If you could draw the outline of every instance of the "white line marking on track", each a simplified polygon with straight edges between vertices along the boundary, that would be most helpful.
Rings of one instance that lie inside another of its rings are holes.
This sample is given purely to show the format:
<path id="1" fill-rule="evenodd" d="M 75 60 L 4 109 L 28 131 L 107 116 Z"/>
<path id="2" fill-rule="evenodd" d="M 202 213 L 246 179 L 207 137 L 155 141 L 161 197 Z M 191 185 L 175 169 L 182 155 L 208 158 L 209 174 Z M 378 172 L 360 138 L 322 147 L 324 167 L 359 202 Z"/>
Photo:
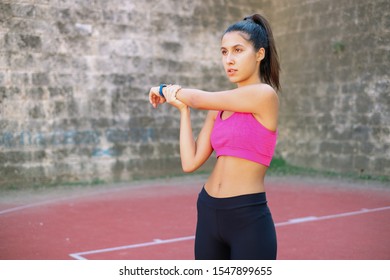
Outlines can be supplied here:
<path id="1" fill-rule="evenodd" d="M 150 242 L 141 243 L 109 248 L 95 250 L 75 253 L 70 254 L 69 256 L 75 259 L 82 260 L 86 260 L 88 259 L 82 256 L 122 250 L 129 249 L 158 245 L 190 240 L 194 240 L 195 236 L 188 236 L 186 237 L 182 237 L 164 240 L 158 239 L 154 239 L 154 241 Z M 381 211 L 390 210 L 390 205 L 385 207 L 376 208 L 370 209 L 362 208 L 361 210 L 349 212 L 340 213 L 331 215 L 319 216 L 311 216 L 291 219 L 286 222 L 275 223 L 276 227 L 309 222 L 322 220 L 339 218 L 344 217 L 363 214 L 368 213 Z"/>
<path id="2" fill-rule="evenodd" d="M 40 206 L 45 204 L 47 203 L 34 203 L 32 204 L 31 204 L 15 207 L 3 210 L 0 211 L 0 215 L 1 215 L 22 210 L 30 208 L 37 206 Z"/>
<path id="3" fill-rule="evenodd" d="M 309 216 L 307 217 L 297 218 L 291 219 L 287 222 L 289 222 L 289 224 L 300 223 L 311 221 L 317 220 L 317 217 L 315 216 Z"/>
<path id="4" fill-rule="evenodd" d="M 386 207 L 375 208 L 371 209 L 363 208 L 362 209 L 357 211 L 347 212 L 337 214 L 321 216 L 317 217 L 315 216 L 311 216 L 291 219 L 286 222 L 284 222 L 276 223 L 275 226 L 282 226 L 301 223 L 313 221 L 316 221 L 330 219 L 345 217 L 349 216 L 358 215 L 366 213 L 375 212 L 379 211 L 390 210 L 390 206 L 386 206 Z"/>
<path id="5" fill-rule="evenodd" d="M 96 254 L 100 253 L 116 251 L 128 249 L 132 249 L 137 248 L 151 246 L 160 244 L 164 244 L 177 242 L 190 240 L 194 239 L 194 236 L 188 236 L 186 237 L 182 237 L 164 240 L 158 239 L 153 240 L 155 241 L 150 242 L 135 244 L 116 247 L 89 251 L 70 254 L 70 256 L 76 259 L 85 259 L 86 261 L 86 258 L 80 256 L 85 255 Z"/>

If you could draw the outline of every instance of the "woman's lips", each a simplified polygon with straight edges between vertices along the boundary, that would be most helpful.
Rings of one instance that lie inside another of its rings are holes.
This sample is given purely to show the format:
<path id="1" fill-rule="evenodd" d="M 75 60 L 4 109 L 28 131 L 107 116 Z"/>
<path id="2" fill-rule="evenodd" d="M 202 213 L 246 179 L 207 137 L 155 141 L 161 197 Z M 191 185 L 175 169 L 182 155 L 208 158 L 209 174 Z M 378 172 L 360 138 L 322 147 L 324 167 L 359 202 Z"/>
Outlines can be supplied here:
<path id="1" fill-rule="evenodd" d="M 232 76 L 236 74 L 235 73 L 238 71 L 235 69 L 227 69 L 227 74 L 228 76 Z"/>

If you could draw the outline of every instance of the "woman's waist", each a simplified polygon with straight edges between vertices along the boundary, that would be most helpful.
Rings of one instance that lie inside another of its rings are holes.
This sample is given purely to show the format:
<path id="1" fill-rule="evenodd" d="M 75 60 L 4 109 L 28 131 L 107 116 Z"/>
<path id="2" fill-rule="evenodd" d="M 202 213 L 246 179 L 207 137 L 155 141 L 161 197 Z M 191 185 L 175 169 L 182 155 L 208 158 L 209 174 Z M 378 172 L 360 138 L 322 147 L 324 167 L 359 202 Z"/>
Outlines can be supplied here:
<path id="1" fill-rule="evenodd" d="M 263 207 L 263 206 L 267 207 L 267 201 L 265 192 L 254 193 L 248 194 L 244 194 L 228 197 L 214 197 L 207 191 L 204 186 L 199 194 L 198 200 L 198 204 L 200 201 L 206 204 L 210 207 L 217 209 L 233 209 L 252 206 L 259 206 Z"/>
<path id="2" fill-rule="evenodd" d="M 265 192 L 264 184 L 260 182 L 255 183 L 251 183 L 241 182 L 237 180 L 229 182 L 224 181 L 222 182 L 215 182 L 209 179 L 204 186 L 205 190 L 212 196 L 218 198 L 225 198 L 243 195 L 260 193 Z"/>
<path id="3" fill-rule="evenodd" d="M 265 191 L 264 182 L 266 167 L 255 163 L 250 163 L 244 160 L 231 157 L 220 157 L 217 161 L 216 166 L 205 184 L 205 188 L 210 195 L 216 197 L 229 197 L 263 192 Z"/>

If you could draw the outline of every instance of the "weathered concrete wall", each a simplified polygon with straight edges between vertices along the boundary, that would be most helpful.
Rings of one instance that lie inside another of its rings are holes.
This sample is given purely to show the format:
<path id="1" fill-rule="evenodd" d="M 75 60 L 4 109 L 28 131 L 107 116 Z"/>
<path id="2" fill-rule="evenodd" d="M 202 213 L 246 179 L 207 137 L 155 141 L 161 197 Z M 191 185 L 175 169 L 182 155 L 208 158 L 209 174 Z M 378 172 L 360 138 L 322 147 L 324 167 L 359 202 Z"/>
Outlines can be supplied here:
<path id="1" fill-rule="evenodd" d="M 178 141 L 178 115 L 173 108 L 166 106 L 154 111 L 148 102 L 148 91 L 151 86 L 164 82 L 180 83 L 187 86 L 214 90 L 229 87 L 220 62 L 219 41 L 223 30 L 230 23 L 253 11 L 255 4 L 241 5 L 224 1 L 176 0 L 163 1 L 97 0 L 15 0 L 0 2 L 0 184 L 18 186 L 43 183 L 100 180 L 129 180 L 140 177 L 180 173 Z M 197 132 L 203 123 L 204 112 L 193 111 L 193 125 Z"/>
<path id="2" fill-rule="evenodd" d="M 344 1 L 328 0 L 324 1 L 282 0 L 272 2 L 272 21 L 276 24 L 274 29 L 283 65 L 282 84 L 284 88 L 281 94 L 281 135 L 277 152 L 290 163 L 301 166 L 330 171 L 390 176 L 390 0 L 372 1 L 358 0 Z"/>
<path id="3" fill-rule="evenodd" d="M 261 12 L 270 18 L 280 52 L 283 70 L 282 79 L 280 133 L 277 154 L 293 164 L 321 169 L 382 175 L 390 174 L 390 146 L 389 55 L 389 1 L 337 1 L 281 0 L 277 1 L 177 0 L 155 1 L 107 0 L 1 0 L 0 5 L 0 186 L 20 186 L 33 184 L 96 180 L 115 181 L 180 173 L 178 138 L 179 115 L 167 105 L 153 111 L 147 100 L 148 88 L 161 82 L 179 83 L 186 86 L 214 90 L 230 87 L 220 62 L 219 46 L 221 34 L 228 24 L 255 12 Z M 205 116 L 204 112 L 193 110 L 192 114 L 194 130 L 199 131 Z"/>

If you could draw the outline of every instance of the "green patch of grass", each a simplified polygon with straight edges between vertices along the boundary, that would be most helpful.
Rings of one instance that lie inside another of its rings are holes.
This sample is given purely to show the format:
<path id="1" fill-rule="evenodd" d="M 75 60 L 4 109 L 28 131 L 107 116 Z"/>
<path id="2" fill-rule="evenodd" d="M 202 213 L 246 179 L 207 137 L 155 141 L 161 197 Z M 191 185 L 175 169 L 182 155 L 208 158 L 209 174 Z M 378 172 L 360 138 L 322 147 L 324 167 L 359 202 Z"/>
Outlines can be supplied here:
<path id="1" fill-rule="evenodd" d="M 286 176 L 293 176 L 331 178 L 366 180 L 367 181 L 376 181 L 384 183 L 390 182 L 390 176 L 380 176 L 358 173 L 345 173 L 329 171 L 323 171 L 311 168 L 301 167 L 290 164 L 282 158 L 274 158 L 271 163 L 270 167 L 267 172 L 267 175 Z M 57 187 L 72 187 L 95 186 L 110 183 L 100 178 L 92 178 L 91 180 L 69 181 L 54 180 L 54 181 L 46 180 L 40 180 L 33 182 L 25 182 L 27 181 L 15 182 L 1 186 L 0 190 L 9 191 L 13 191 L 25 189 L 33 189 L 37 190 L 41 189 Z M 206 175 L 210 174 L 210 168 L 202 169 L 190 174 L 181 172 L 178 170 L 163 176 L 159 175 L 153 176 L 147 176 L 147 174 L 132 177 L 129 181 L 137 181 L 159 179 L 167 179 L 192 175 Z M 125 183 L 123 181 L 114 183 Z"/>
<path id="2" fill-rule="evenodd" d="M 332 171 L 323 171 L 311 168 L 301 167 L 292 165 L 288 163 L 282 158 L 274 158 L 271 163 L 270 167 L 267 173 L 271 175 L 295 175 L 313 177 L 341 178 L 357 179 L 362 180 L 373 180 L 383 182 L 390 182 L 390 176 L 381 176 L 349 172 L 349 173 L 336 172 Z"/>

